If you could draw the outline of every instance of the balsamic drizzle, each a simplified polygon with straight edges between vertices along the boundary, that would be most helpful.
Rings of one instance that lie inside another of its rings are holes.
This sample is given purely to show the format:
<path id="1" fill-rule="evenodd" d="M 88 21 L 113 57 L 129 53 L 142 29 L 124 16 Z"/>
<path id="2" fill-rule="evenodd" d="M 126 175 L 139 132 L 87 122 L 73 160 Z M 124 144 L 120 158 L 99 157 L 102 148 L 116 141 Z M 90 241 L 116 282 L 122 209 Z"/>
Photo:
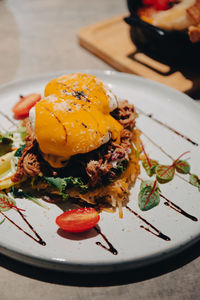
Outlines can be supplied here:
<path id="1" fill-rule="evenodd" d="M 188 137 L 186 136 L 174 129 L 170 126 L 157 119 L 154 116 L 153 118 L 153 114 L 150 114 L 146 113 L 139 108 L 136 107 L 136 110 L 140 111 L 138 112 L 140 113 L 156 122 L 162 126 L 166 128 L 182 138 L 186 140 L 192 144 L 196 146 L 199 146 L 199 144 L 192 140 Z"/>
<path id="2" fill-rule="evenodd" d="M 153 229 L 155 232 L 151 231 L 149 228 L 145 227 L 142 225 L 139 227 L 141 228 L 160 238 L 166 241 L 170 241 L 171 239 L 171 238 L 162 233 L 162 232 L 150 223 L 145 219 L 142 217 L 137 213 L 130 208 L 131 207 L 126 206 L 126 208 L 138 218 L 141 220 Z M 158 233 L 155 233 L 156 231 Z"/>
<path id="3" fill-rule="evenodd" d="M 108 240 L 106 236 L 102 233 L 100 229 L 95 226 L 94 228 L 98 234 L 100 234 L 106 243 L 107 243 L 108 247 L 107 247 L 100 242 L 96 242 L 96 245 L 100 246 L 104 249 L 108 251 L 114 255 L 117 255 L 118 253 L 118 252 Z"/>
<path id="4" fill-rule="evenodd" d="M 173 209 L 179 213 L 195 222 L 199 221 L 198 220 L 196 217 L 189 214 L 182 209 L 174 203 L 161 194 L 160 195 L 161 197 L 167 201 L 165 202 L 164 203 L 164 204 L 172 209 Z"/>
<path id="5" fill-rule="evenodd" d="M 35 235 L 37 238 L 37 239 L 24 230 L 12 220 L 6 215 L 1 211 L 0 212 L 3 216 L 15 226 L 21 231 L 35 241 L 41 245 L 44 246 L 46 245 L 46 242 L 42 240 L 42 239 L 32 226 L 27 220 L 23 214 L 18 210 L 17 211 L 22 218 L 26 223 L 31 230 Z"/>

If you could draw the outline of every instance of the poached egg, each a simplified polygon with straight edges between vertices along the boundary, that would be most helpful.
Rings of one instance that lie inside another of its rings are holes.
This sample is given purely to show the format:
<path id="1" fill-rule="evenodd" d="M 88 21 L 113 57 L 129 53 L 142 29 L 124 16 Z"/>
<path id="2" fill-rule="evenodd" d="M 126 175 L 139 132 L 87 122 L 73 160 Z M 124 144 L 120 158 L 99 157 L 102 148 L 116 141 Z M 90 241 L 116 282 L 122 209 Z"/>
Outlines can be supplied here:
<path id="1" fill-rule="evenodd" d="M 87 153 L 98 148 L 102 145 L 106 143 L 112 138 L 116 143 L 120 143 L 120 134 L 123 127 L 110 114 L 118 105 L 117 98 L 108 87 L 103 84 L 99 79 L 92 75 L 79 73 L 65 75 L 50 81 L 45 87 L 44 98 L 37 103 L 31 110 L 29 114 L 29 118 L 41 151 L 45 160 L 54 168 L 59 168 L 64 167 L 71 156 L 82 153 Z"/>

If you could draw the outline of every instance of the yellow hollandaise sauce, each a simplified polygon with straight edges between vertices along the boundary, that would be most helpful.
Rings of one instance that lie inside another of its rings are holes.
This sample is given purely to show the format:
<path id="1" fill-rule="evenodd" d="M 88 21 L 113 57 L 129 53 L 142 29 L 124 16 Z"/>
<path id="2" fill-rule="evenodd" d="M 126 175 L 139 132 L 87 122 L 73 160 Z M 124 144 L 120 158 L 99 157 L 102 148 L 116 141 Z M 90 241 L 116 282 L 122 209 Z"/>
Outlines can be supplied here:
<path id="1" fill-rule="evenodd" d="M 66 161 L 75 154 L 86 153 L 96 149 L 108 141 L 112 138 L 116 143 L 120 143 L 120 134 L 123 127 L 110 115 L 109 100 L 102 83 L 95 76 L 84 74 L 72 74 L 50 81 L 45 88 L 45 98 L 38 102 L 35 107 L 35 134 L 40 148 L 44 155 L 44 159 L 48 161 L 50 165 L 56 168 L 63 167 Z"/>
<path id="2" fill-rule="evenodd" d="M 102 82 L 96 77 L 92 75 L 88 74 L 78 73 L 66 75 L 51 80 L 47 85 L 45 89 L 44 96 L 46 97 L 50 95 L 55 95 L 65 99 L 67 99 L 69 94 L 73 96 L 82 100 L 83 104 L 87 102 L 88 106 L 92 105 L 96 105 L 101 112 L 109 113 L 109 100 L 105 89 Z"/>

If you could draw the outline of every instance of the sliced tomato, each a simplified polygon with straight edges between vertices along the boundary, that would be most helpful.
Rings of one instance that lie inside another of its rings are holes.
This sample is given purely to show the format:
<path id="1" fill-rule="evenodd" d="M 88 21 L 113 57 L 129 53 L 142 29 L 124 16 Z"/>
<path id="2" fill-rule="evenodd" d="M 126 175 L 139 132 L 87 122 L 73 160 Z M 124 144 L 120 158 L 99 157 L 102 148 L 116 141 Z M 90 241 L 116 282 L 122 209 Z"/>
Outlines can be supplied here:
<path id="1" fill-rule="evenodd" d="M 98 222 L 100 218 L 100 217 L 97 211 L 93 208 L 78 208 L 80 209 L 75 209 L 67 211 L 63 213 L 56 218 L 56 222 L 59 227 L 64 230 L 70 232 L 74 232 L 74 233 L 78 232 L 82 232 L 90 229 L 94 227 Z"/>
<path id="2" fill-rule="evenodd" d="M 14 106 L 12 109 L 13 113 L 14 113 L 14 117 L 17 119 L 23 119 L 27 117 L 28 117 L 30 109 L 40 100 L 41 100 L 41 96 L 40 94 L 32 93 L 34 94 L 29 94 L 25 96 L 21 96 L 19 100 Z"/>
<path id="3" fill-rule="evenodd" d="M 145 5 L 149 6 L 154 4 L 154 0 L 142 0 L 142 3 Z"/>
<path id="4" fill-rule="evenodd" d="M 158 10 L 165 10 L 169 8 L 169 3 L 172 2 L 172 3 L 176 0 L 142 0 L 142 3 L 147 6 L 152 6 L 156 8 Z"/>
<path id="5" fill-rule="evenodd" d="M 167 10 L 169 7 L 169 0 L 156 0 L 154 3 L 155 8 L 158 10 Z"/>

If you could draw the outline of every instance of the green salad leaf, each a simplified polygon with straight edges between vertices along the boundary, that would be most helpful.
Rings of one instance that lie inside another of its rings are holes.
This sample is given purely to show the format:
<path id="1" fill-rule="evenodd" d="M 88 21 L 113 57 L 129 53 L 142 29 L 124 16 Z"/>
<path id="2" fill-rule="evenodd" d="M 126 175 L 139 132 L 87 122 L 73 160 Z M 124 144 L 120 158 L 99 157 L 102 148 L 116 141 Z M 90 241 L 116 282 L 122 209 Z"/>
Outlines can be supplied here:
<path id="1" fill-rule="evenodd" d="M 146 211 L 151 209 L 156 206 L 160 203 L 160 195 L 158 191 L 157 190 L 153 190 L 153 187 L 151 186 L 147 186 L 140 190 L 140 191 L 138 195 L 138 204 L 139 208 L 143 211 Z"/>
<path id="2" fill-rule="evenodd" d="M 158 182 L 163 184 L 168 182 L 172 180 L 174 176 L 175 172 L 175 168 L 172 164 L 171 166 L 167 165 L 158 165 L 155 170 L 157 181 L 158 179 Z"/>
<path id="3" fill-rule="evenodd" d="M 190 184 L 198 188 L 199 192 L 200 190 L 200 180 L 198 176 L 194 174 L 190 174 L 189 181 Z"/>
<path id="4" fill-rule="evenodd" d="M 50 209 L 45 205 L 36 197 L 27 192 L 23 192 L 23 190 L 15 188 L 16 187 L 12 187 L 11 189 L 11 193 L 13 197 L 20 198 L 25 198 L 44 208 L 46 209 Z"/>
<path id="5" fill-rule="evenodd" d="M 153 188 L 155 181 L 151 180 L 143 180 L 140 185 L 140 190 L 144 189 L 145 187 L 150 186 L 152 188 Z M 157 182 L 156 185 L 154 189 L 156 190 L 154 191 L 159 191 L 160 193 L 160 189 Z"/>
<path id="6" fill-rule="evenodd" d="M 0 222 L 0 225 L 3 224 L 6 219 L 7 218 L 3 218 Z"/>
<path id="7" fill-rule="evenodd" d="M 1 156 L 11 151 L 12 150 L 12 146 L 18 147 L 23 144 L 25 143 L 25 138 L 27 134 L 26 132 L 26 128 L 22 125 L 17 128 L 17 129 L 13 131 L 8 131 L 6 134 L 0 133 L 0 156 Z"/>
<path id="8" fill-rule="evenodd" d="M 144 168 L 148 176 L 150 176 L 150 177 L 154 175 L 155 173 L 156 166 L 158 165 L 158 161 L 150 159 L 149 158 L 149 162 L 147 159 L 143 159 L 142 161 L 142 165 Z"/>
<path id="9" fill-rule="evenodd" d="M 21 157 L 22 155 L 22 153 L 25 147 L 25 144 L 24 144 L 20 146 L 21 147 L 17 149 L 14 155 L 16 157 Z"/>
<path id="10" fill-rule="evenodd" d="M 46 182 L 50 185 L 54 187 L 59 191 L 63 198 L 63 200 L 69 199 L 68 198 L 67 189 L 74 187 L 79 189 L 81 193 L 84 193 L 88 191 L 88 186 L 85 184 L 84 183 L 80 177 L 74 177 L 70 176 L 68 177 L 63 178 L 57 177 L 43 177 Z"/>
<path id="11" fill-rule="evenodd" d="M 190 164 L 186 161 L 182 160 L 178 160 L 175 165 L 176 171 L 182 174 L 188 174 L 190 171 Z"/>
<path id="12" fill-rule="evenodd" d="M 17 205 L 16 204 L 15 200 L 10 197 L 9 197 L 5 194 L 4 193 L 0 193 L 0 211 L 4 212 L 9 210 L 13 207 Z"/>
<path id="13" fill-rule="evenodd" d="M 8 134 L 4 135 L 0 134 L 0 156 L 1 156 L 9 152 L 10 150 L 11 152 L 13 141 L 10 135 Z"/>

